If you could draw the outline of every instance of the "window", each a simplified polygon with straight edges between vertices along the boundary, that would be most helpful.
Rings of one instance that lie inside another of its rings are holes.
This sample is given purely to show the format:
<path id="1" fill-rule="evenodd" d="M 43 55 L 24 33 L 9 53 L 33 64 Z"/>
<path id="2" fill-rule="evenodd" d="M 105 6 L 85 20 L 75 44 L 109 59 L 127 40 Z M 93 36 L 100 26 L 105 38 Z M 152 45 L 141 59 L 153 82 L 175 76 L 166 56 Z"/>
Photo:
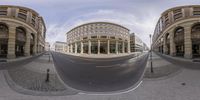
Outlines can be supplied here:
<path id="1" fill-rule="evenodd" d="M 176 20 L 182 17 L 182 9 L 177 9 L 173 11 L 174 16 L 174 20 Z"/>
<path id="2" fill-rule="evenodd" d="M 27 15 L 27 11 L 23 9 L 19 9 L 18 18 L 23 19 L 25 21 L 26 21 Z"/>
<path id="3" fill-rule="evenodd" d="M 194 7 L 193 10 L 193 16 L 200 16 L 200 7 Z"/>
<path id="4" fill-rule="evenodd" d="M 6 16 L 7 14 L 7 8 L 0 8 L 0 16 Z"/>
<path id="5" fill-rule="evenodd" d="M 34 27 L 35 26 L 35 22 L 36 16 L 35 14 L 32 14 L 32 18 L 31 23 Z"/>
<path id="6" fill-rule="evenodd" d="M 165 26 L 169 25 L 169 19 L 168 14 L 169 13 L 165 14 L 164 18 L 165 16 Z"/>

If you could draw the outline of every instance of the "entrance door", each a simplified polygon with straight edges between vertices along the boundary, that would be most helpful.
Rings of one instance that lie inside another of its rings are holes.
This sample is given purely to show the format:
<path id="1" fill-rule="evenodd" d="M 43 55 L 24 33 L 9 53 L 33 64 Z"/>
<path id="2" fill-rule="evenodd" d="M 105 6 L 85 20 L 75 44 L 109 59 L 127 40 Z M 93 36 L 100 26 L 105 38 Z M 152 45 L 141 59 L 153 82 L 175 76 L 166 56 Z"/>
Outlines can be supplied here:
<path id="1" fill-rule="evenodd" d="M 192 46 L 193 54 L 193 58 L 200 57 L 200 44 L 193 44 Z"/>

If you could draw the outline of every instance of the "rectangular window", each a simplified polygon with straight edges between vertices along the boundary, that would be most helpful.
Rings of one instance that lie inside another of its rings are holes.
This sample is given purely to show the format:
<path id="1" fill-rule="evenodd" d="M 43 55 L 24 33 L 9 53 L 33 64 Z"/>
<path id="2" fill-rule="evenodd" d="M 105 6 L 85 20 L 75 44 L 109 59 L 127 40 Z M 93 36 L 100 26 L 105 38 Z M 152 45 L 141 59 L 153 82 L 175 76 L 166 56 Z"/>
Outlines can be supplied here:
<path id="1" fill-rule="evenodd" d="M 182 16 L 183 18 L 182 13 L 182 9 L 177 9 L 173 11 L 174 16 L 174 20 L 180 19 Z"/>
<path id="2" fill-rule="evenodd" d="M 19 9 L 18 18 L 23 19 L 25 21 L 26 21 L 27 15 L 27 11 L 23 9 Z"/>
<path id="3" fill-rule="evenodd" d="M 200 7 L 194 7 L 193 10 L 193 16 L 200 16 Z"/>
<path id="4" fill-rule="evenodd" d="M 34 27 L 35 25 L 36 15 L 34 14 L 32 14 L 32 18 L 31 23 Z"/>
<path id="5" fill-rule="evenodd" d="M 165 14 L 165 26 L 169 25 L 169 19 L 168 14 L 169 13 Z"/>
<path id="6" fill-rule="evenodd" d="M 7 14 L 7 8 L 5 6 L 4 8 L 0 8 L 0 16 L 6 16 Z"/>
<path id="7" fill-rule="evenodd" d="M 97 38 L 97 36 L 91 36 L 91 38 Z"/>

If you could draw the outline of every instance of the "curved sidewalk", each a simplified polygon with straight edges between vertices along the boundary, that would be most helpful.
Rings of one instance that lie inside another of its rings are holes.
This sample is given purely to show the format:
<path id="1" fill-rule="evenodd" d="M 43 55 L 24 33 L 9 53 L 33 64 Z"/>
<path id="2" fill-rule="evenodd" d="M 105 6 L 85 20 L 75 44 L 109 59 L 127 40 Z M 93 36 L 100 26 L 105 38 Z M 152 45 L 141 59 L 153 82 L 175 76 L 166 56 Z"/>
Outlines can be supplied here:
<path id="1" fill-rule="evenodd" d="M 177 66 L 176 66 L 168 61 L 164 59 L 154 52 L 152 52 L 152 61 L 153 73 L 151 73 L 151 67 L 150 69 L 151 65 L 150 66 L 151 62 L 150 57 L 149 55 L 149 59 L 147 63 L 145 75 L 144 77 L 149 79 L 152 78 L 166 78 L 168 76 L 175 74 L 180 71 L 181 71 L 181 68 Z"/>

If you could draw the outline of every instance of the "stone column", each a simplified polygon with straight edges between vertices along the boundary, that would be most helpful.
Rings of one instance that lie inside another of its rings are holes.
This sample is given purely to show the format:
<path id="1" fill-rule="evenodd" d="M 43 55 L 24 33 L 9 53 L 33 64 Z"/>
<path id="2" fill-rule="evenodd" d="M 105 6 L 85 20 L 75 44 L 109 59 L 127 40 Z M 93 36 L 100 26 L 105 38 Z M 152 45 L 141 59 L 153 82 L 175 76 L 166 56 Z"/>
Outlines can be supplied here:
<path id="1" fill-rule="evenodd" d="M 191 33 L 191 26 L 189 25 L 185 26 L 184 27 L 184 33 L 185 31 L 184 36 L 184 50 L 185 54 L 184 52 L 184 58 L 188 58 L 188 59 L 192 58 L 192 46 Z"/>
<path id="2" fill-rule="evenodd" d="M 125 44 L 123 40 L 122 45 L 122 53 L 126 52 L 125 51 Z"/>
<path id="3" fill-rule="evenodd" d="M 116 39 L 116 43 L 115 50 L 116 54 L 118 54 L 118 41 Z"/>
<path id="4" fill-rule="evenodd" d="M 30 36 L 31 36 L 29 31 L 26 32 L 26 36 L 25 49 L 25 56 L 30 56 Z"/>
<path id="5" fill-rule="evenodd" d="M 34 37 L 34 41 L 33 52 L 34 56 L 37 52 L 37 34 L 35 32 Z"/>
<path id="6" fill-rule="evenodd" d="M 171 56 L 175 56 L 175 47 L 174 38 L 174 34 L 172 30 L 169 32 L 170 36 L 170 54 Z"/>
<path id="7" fill-rule="evenodd" d="M 70 53 L 73 53 L 73 47 L 71 43 L 70 46 Z"/>
<path id="8" fill-rule="evenodd" d="M 110 54 L 110 40 L 108 38 L 107 45 L 107 54 Z"/>
<path id="9" fill-rule="evenodd" d="M 130 50 L 130 40 L 128 40 L 128 49 L 127 47 L 128 51 L 127 49 L 128 53 L 132 52 Z"/>
<path id="10" fill-rule="evenodd" d="M 81 40 L 81 54 L 83 54 L 83 42 Z"/>
<path id="11" fill-rule="evenodd" d="M 98 40 L 98 54 L 100 54 L 100 40 Z"/>
<path id="12" fill-rule="evenodd" d="M 166 37 L 164 35 L 163 39 L 164 43 L 163 46 L 163 50 L 164 54 L 167 54 L 167 48 L 166 41 Z"/>
<path id="13" fill-rule="evenodd" d="M 9 28 L 9 34 L 8 38 L 9 36 L 8 43 L 8 49 L 7 53 L 8 51 L 7 58 L 9 59 L 16 58 L 15 51 L 15 46 L 16 42 L 15 44 L 16 38 L 16 26 L 12 25 L 10 25 Z"/>
<path id="14" fill-rule="evenodd" d="M 91 42 L 92 41 L 88 40 L 88 54 L 91 54 Z"/>
<path id="15" fill-rule="evenodd" d="M 77 54 L 77 42 L 75 42 L 75 54 Z"/>

